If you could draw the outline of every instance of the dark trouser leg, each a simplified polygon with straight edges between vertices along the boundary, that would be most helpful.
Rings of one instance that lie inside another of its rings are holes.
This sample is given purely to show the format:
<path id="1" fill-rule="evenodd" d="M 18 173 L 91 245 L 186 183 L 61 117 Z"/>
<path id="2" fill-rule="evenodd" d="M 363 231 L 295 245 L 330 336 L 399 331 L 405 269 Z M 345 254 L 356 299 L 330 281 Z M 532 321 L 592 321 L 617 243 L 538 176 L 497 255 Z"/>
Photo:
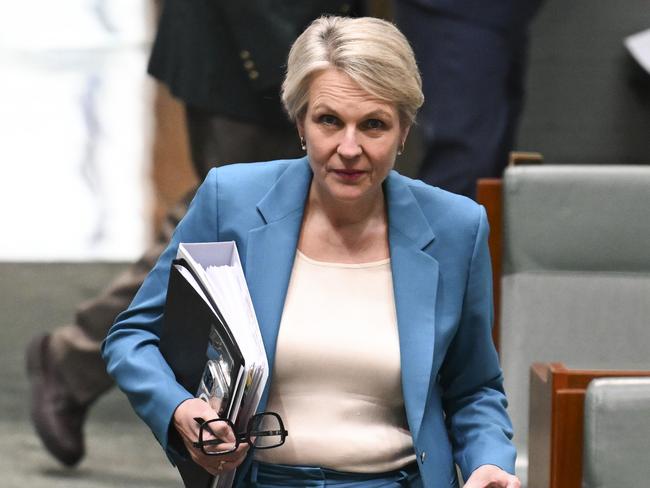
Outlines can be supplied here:
<path id="1" fill-rule="evenodd" d="M 417 120 L 423 129 L 426 149 L 419 176 L 425 182 L 458 193 L 473 197 L 477 179 L 481 177 L 496 177 L 501 175 L 507 162 L 508 152 L 512 149 L 515 131 L 523 97 L 523 80 L 526 46 L 525 25 L 516 33 L 507 33 L 472 24 L 421 8 L 407 2 L 396 2 L 396 22 L 412 43 L 422 74 L 425 103 Z"/>
<path id="2" fill-rule="evenodd" d="M 82 404 L 90 403 L 113 385 L 112 380 L 105 371 L 105 365 L 100 355 L 100 346 L 117 315 L 127 308 L 148 273 L 166 246 L 179 220 L 185 215 L 192 193 L 169 214 L 161 232 L 154 243 L 139 260 L 122 273 L 97 297 L 84 303 L 79 307 L 74 324 L 57 328 L 51 333 L 50 346 L 52 357 L 56 366 L 74 398 Z M 187 113 L 193 160 L 203 178 L 210 167 L 239 161 L 257 161 L 299 156 L 300 150 L 297 132 L 290 128 L 268 129 L 189 109 Z"/>
<path id="3" fill-rule="evenodd" d="M 80 404 L 89 404 L 112 386 L 114 382 L 106 372 L 105 365 L 100 353 L 101 343 L 118 314 L 127 308 L 147 275 L 166 246 L 178 222 L 186 212 L 193 192 L 169 213 L 156 240 L 140 259 L 120 274 L 98 296 L 83 303 L 78 307 L 73 324 L 57 328 L 51 333 L 50 348 L 53 360 L 71 394 Z"/>

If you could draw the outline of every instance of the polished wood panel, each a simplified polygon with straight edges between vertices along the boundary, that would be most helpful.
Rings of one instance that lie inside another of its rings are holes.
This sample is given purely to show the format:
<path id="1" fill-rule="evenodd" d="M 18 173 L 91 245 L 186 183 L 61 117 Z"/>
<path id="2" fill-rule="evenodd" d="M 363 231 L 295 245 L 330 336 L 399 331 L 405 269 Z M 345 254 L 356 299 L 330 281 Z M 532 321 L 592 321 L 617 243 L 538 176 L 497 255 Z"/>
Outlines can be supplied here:
<path id="1" fill-rule="evenodd" d="M 509 154 L 509 158 L 508 165 L 530 165 L 543 164 L 543 156 L 540 152 L 520 151 L 511 151 Z"/>
<path id="2" fill-rule="evenodd" d="M 613 377 L 650 376 L 650 371 L 608 370 L 585 370 L 569 369 L 561 363 L 534 363 L 530 370 L 530 386 L 528 484 L 528 488 L 580 488 L 582 483 L 583 432 L 584 418 L 584 401 L 587 387 L 594 378 Z"/>
<path id="3" fill-rule="evenodd" d="M 552 413 L 552 384 L 550 370 L 546 364 L 536 363 L 530 368 L 529 415 L 536 422 L 530 422 L 528 449 L 529 462 L 528 469 L 528 486 L 550 487 L 550 441 Z M 534 463 L 530 463 L 530 459 L 535 459 Z M 535 480 L 534 485 L 529 480 Z"/>

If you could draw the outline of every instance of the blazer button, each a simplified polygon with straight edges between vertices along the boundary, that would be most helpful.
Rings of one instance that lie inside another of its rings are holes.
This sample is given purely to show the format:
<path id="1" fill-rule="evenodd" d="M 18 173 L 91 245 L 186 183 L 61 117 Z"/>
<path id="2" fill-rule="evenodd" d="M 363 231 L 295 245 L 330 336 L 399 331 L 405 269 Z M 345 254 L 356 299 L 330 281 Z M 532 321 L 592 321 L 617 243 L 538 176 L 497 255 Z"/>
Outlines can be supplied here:
<path id="1" fill-rule="evenodd" d="M 259 76 L 259 72 L 255 70 L 252 70 L 248 72 L 248 75 L 251 80 L 254 80 L 258 78 Z"/>
<path id="2" fill-rule="evenodd" d="M 245 61 L 244 61 L 243 65 L 246 70 L 250 70 L 254 68 L 255 65 L 253 61 L 249 59 Z"/>
<path id="3" fill-rule="evenodd" d="M 426 458 L 426 452 L 422 451 L 420 455 L 421 464 L 422 462 L 423 464 Z"/>
<path id="4" fill-rule="evenodd" d="M 240 58 L 243 60 L 249 59 L 251 55 L 249 51 L 247 50 L 243 50 L 238 54 L 240 54 Z"/>

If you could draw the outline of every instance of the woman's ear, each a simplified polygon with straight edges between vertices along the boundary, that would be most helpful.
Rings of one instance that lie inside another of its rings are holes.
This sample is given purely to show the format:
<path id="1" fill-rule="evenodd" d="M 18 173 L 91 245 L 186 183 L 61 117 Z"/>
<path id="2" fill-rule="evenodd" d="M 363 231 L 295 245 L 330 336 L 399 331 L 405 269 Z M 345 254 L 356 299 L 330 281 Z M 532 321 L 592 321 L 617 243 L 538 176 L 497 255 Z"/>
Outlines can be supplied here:
<path id="1" fill-rule="evenodd" d="M 400 141 L 401 139 L 401 147 L 404 147 L 406 141 L 409 133 L 410 132 L 411 124 L 409 124 L 404 126 L 401 130 Z"/>
<path id="2" fill-rule="evenodd" d="M 304 135 L 304 115 L 302 116 L 298 116 L 296 119 L 296 125 L 298 132 L 299 138 L 303 139 Z"/>

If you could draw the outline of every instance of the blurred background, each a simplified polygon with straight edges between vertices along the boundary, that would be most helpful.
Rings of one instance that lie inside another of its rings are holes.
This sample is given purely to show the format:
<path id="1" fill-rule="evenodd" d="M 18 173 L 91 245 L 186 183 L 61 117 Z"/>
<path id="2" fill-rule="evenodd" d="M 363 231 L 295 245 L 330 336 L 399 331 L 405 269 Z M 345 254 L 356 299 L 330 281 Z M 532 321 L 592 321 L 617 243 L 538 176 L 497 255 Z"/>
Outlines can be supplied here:
<path id="1" fill-rule="evenodd" d="M 24 370 L 24 348 L 31 336 L 70 320 L 78 303 L 93 296 L 149 246 L 167 211 L 195 182 L 181 104 L 146 73 L 161 4 L 150 0 L 65 0 L 55 3 L 42 0 L 0 1 L 0 275 L 0 469 L 2 486 L 178 486 L 176 475 L 147 429 L 133 414 L 120 392 L 113 391 L 91 412 L 87 428 L 88 456 L 79 470 L 65 470 L 46 454 L 29 423 L 28 386 Z M 547 0 L 531 24 L 525 101 L 515 149 L 541 152 L 547 164 L 650 164 L 650 76 L 630 54 L 624 43 L 627 37 L 650 28 L 650 7 L 647 0 L 627 0 L 623 3 L 604 0 Z M 416 175 L 421 150 L 416 129 L 403 172 Z M 373 14 L 391 19 L 393 8 L 388 0 L 369 2 Z"/>
<path id="2" fill-rule="evenodd" d="M 37 0 L 0 3 L 0 148 L 2 152 L 2 177 L 0 181 L 0 203 L 5 210 L 0 259 L 4 261 L 130 261 L 140 256 L 164 212 L 195 180 L 191 172 L 181 106 L 145 72 L 154 36 L 158 3 L 151 0 L 67 0 L 59 6 Z M 649 155 L 650 101 L 648 76 L 625 49 L 624 38 L 650 27 L 650 14 L 645 0 L 627 0 L 623 9 L 604 0 L 564 2 L 547 0 L 531 24 L 526 99 L 515 148 L 541 152 L 549 163 L 646 164 Z M 370 2 L 375 13 L 390 18 L 392 10 L 390 2 Z M 405 172 L 416 172 L 417 161 L 409 161 Z"/>

